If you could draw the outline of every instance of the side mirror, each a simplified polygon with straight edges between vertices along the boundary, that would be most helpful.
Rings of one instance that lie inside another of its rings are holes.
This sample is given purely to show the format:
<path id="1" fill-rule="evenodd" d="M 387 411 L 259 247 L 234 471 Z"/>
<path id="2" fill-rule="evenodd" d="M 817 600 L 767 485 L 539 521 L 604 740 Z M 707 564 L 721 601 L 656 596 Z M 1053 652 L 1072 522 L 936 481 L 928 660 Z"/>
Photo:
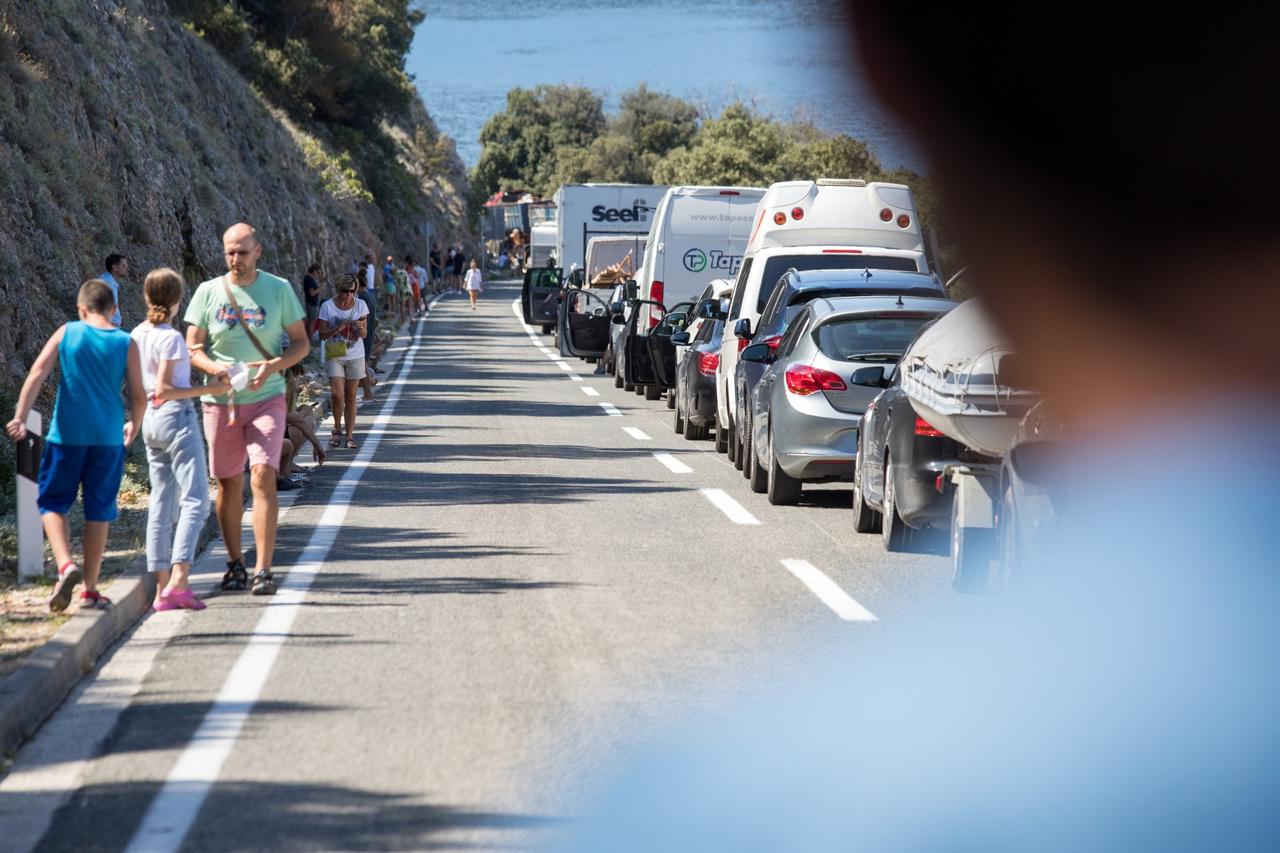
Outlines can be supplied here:
<path id="1" fill-rule="evenodd" d="M 610 312 L 617 315 L 624 313 L 625 307 L 625 303 L 621 301 L 611 302 L 609 308 Z"/>
<path id="2" fill-rule="evenodd" d="M 774 353 L 767 344 L 762 343 L 752 345 L 745 348 L 741 353 L 739 357 L 743 361 L 755 363 L 768 364 L 772 363 L 775 359 Z M 744 320 L 739 322 L 748 322 Z"/>
<path id="3" fill-rule="evenodd" d="M 624 290 L 627 300 L 634 300 L 638 298 L 638 283 L 633 279 L 629 279 L 624 284 Z"/>
<path id="4" fill-rule="evenodd" d="M 859 368 L 852 374 L 851 384 L 868 387 L 882 388 L 887 387 L 885 372 L 885 368 L 881 366 Z"/>
<path id="5" fill-rule="evenodd" d="M 748 318 L 743 318 L 738 320 L 734 327 L 734 336 L 740 339 L 748 339 L 752 336 L 751 323 Z"/>
<path id="6" fill-rule="evenodd" d="M 686 331 L 681 331 L 672 335 L 671 340 L 672 344 L 676 346 L 688 346 L 691 341 L 690 334 Z"/>

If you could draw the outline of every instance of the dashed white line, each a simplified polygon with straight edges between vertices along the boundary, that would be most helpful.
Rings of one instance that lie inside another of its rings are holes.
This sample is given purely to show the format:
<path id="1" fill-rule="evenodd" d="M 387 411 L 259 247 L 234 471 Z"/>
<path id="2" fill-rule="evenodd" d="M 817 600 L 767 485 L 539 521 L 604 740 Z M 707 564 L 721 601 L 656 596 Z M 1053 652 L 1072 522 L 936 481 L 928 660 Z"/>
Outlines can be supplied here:
<path id="1" fill-rule="evenodd" d="M 588 395 L 586 396 L 596 397 L 600 396 L 598 390 L 593 387 L 586 385 L 580 386 L 580 387 L 584 394 Z"/>
<path id="2" fill-rule="evenodd" d="M 601 402 L 599 404 L 606 414 L 610 416 L 622 416 L 622 412 L 616 408 L 613 404 L 606 402 Z"/>
<path id="3" fill-rule="evenodd" d="M 563 370 L 567 371 L 571 371 L 575 368 L 567 362 L 561 361 L 556 361 L 557 365 Z"/>
<path id="4" fill-rule="evenodd" d="M 577 382 L 584 382 L 584 378 L 577 374 L 572 373 L 567 377 L 571 380 Z"/>
<path id="5" fill-rule="evenodd" d="M 824 603 L 842 619 L 846 621 L 878 621 L 874 615 L 850 596 L 827 575 L 807 561 L 792 559 L 783 559 L 782 565 L 802 582 Z"/>
<path id="6" fill-rule="evenodd" d="M 761 522 L 722 489 L 714 488 L 702 488 L 701 492 L 708 500 L 725 514 L 732 522 L 742 525 L 760 525 Z"/>
<path id="7" fill-rule="evenodd" d="M 653 455 L 655 459 L 673 473 L 680 474 L 692 473 L 693 469 L 670 454 L 662 452 L 655 452 Z"/>
<path id="8" fill-rule="evenodd" d="M 648 441 L 652 440 L 651 437 L 641 430 L 634 427 L 623 427 L 623 431 L 636 440 L 644 441 Z"/>

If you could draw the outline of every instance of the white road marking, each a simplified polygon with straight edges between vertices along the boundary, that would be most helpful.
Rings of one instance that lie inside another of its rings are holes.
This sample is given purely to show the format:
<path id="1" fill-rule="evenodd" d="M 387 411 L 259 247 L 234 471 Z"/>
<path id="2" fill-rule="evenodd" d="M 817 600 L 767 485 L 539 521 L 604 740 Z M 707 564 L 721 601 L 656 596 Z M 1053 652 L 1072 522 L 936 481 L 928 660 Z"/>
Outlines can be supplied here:
<path id="1" fill-rule="evenodd" d="M 623 431 L 636 440 L 644 441 L 648 441 L 652 440 L 650 436 L 638 428 L 632 427 L 623 427 Z"/>
<path id="2" fill-rule="evenodd" d="M 419 321 L 413 345 L 408 348 L 384 405 L 367 432 L 361 450 L 345 471 L 297 563 L 289 569 L 287 580 L 267 603 L 250 639 L 233 666 L 206 716 L 169 774 L 128 847 L 127 851 L 178 851 L 232 749 L 263 688 L 310 587 L 340 532 L 357 485 L 366 471 L 392 417 L 420 346 L 423 321 Z"/>
<path id="3" fill-rule="evenodd" d="M 613 404 L 605 402 L 598 403 L 607 415 L 612 416 L 622 416 L 622 412 L 616 408 Z"/>
<path id="4" fill-rule="evenodd" d="M 571 373 L 568 377 L 571 380 L 577 382 L 582 382 L 585 380 L 580 375 Z"/>
<path id="5" fill-rule="evenodd" d="M 567 371 L 571 371 L 575 368 L 567 362 L 561 361 L 556 361 L 557 365 L 563 370 Z"/>
<path id="6" fill-rule="evenodd" d="M 659 452 L 655 452 L 653 455 L 655 459 L 672 472 L 678 474 L 692 473 L 693 469 L 669 453 Z"/>
<path id="7" fill-rule="evenodd" d="M 560 361 L 563 357 L 559 353 L 549 350 L 545 354 L 554 361 Z"/>
<path id="8" fill-rule="evenodd" d="M 827 575 L 805 560 L 784 559 L 782 565 L 806 585 L 815 595 L 842 619 L 846 621 L 878 621 L 874 615 L 850 596 Z"/>
<path id="9" fill-rule="evenodd" d="M 593 387 L 586 385 L 580 386 L 580 388 L 586 396 L 596 397 L 600 396 L 599 391 Z"/>
<path id="10" fill-rule="evenodd" d="M 742 525 L 759 525 L 762 523 L 722 489 L 714 488 L 704 488 L 700 490 L 704 496 L 733 522 Z"/>

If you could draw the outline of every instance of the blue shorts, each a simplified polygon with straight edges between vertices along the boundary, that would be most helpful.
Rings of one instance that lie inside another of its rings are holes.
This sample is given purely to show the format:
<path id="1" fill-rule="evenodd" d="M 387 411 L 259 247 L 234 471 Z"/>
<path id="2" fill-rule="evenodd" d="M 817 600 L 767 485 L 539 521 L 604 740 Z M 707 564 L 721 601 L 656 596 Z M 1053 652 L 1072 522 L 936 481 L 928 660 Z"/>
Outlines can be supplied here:
<path id="1" fill-rule="evenodd" d="M 110 522 L 118 519 L 117 498 L 124 468 L 125 449 L 122 445 L 100 446 L 63 445 L 47 441 L 44 447 L 38 479 L 38 508 L 41 513 L 68 514 L 82 486 L 85 521 Z"/>

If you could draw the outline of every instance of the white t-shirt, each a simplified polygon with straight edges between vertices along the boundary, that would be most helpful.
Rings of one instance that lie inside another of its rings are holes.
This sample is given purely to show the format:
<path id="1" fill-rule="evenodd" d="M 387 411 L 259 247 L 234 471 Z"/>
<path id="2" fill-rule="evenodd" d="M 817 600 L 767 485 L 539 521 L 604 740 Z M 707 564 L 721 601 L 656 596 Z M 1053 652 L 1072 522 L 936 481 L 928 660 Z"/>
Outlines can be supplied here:
<path id="1" fill-rule="evenodd" d="M 176 388 L 191 388 L 191 366 L 190 355 L 183 335 L 168 324 L 155 325 L 145 321 L 132 330 L 131 337 L 137 345 L 140 353 L 144 389 L 149 397 L 155 392 L 159 367 L 162 361 L 176 361 L 170 380 L 170 385 Z"/>
<path id="2" fill-rule="evenodd" d="M 364 358 L 365 354 L 363 341 L 359 334 L 357 324 L 360 319 L 367 316 L 370 310 L 364 299 L 356 298 L 352 307 L 345 310 L 337 306 L 333 298 L 322 303 L 317 318 L 330 326 L 341 326 L 348 323 L 346 334 L 341 331 L 332 337 L 324 340 L 322 344 L 335 340 L 345 340 L 347 344 L 347 354 L 336 360 L 343 361 L 350 361 Z"/>
<path id="3" fill-rule="evenodd" d="M 479 269 L 470 269 L 466 272 L 465 279 L 465 286 L 467 290 L 481 290 L 482 276 Z"/>

